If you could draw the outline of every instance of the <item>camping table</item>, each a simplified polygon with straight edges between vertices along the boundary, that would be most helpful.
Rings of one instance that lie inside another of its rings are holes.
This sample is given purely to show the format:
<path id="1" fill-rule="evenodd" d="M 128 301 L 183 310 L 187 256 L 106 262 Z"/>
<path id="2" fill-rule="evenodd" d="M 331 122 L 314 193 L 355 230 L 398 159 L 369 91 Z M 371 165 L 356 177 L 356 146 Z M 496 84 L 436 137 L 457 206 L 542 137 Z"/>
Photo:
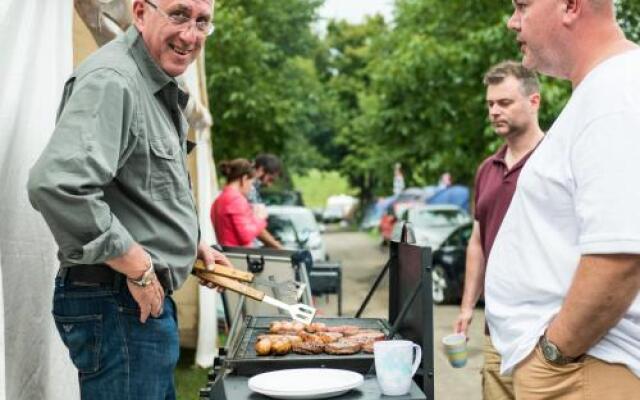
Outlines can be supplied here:
<path id="1" fill-rule="evenodd" d="M 208 393 L 201 392 L 200 398 L 210 400 L 266 400 L 271 398 L 251 391 L 248 386 L 249 377 L 228 375 L 223 378 L 218 379 L 207 389 Z M 385 399 L 404 400 L 426 400 L 426 397 L 415 382 L 412 382 L 409 394 L 402 396 L 396 396 L 390 397 L 382 395 L 375 376 L 368 375 L 360 387 L 352 390 L 343 395 L 333 398 L 337 400 L 373 400 L 387 398 Z"/>

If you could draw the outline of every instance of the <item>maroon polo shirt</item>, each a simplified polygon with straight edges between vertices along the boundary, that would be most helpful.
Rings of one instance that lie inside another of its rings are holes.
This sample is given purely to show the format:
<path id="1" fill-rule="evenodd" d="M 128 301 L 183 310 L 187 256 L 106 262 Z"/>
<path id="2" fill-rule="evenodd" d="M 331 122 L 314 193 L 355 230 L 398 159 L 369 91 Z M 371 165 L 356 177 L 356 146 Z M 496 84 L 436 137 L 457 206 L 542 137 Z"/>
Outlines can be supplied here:
<path id="1" fill-rule="evenodd" d="M 511 201 L 516 188 L 518 177 L 522 168 L 535 149 L 529 152 L 510 169 L 506 166 L 505 157 L 507 146 L 503 145 L 495 154 L 483 161 L 476 174 L 474 199 L 475 209 L 474 217 L 479 222 L 483 253 L 486 261 L 488 258 L 494 241 Z"/>

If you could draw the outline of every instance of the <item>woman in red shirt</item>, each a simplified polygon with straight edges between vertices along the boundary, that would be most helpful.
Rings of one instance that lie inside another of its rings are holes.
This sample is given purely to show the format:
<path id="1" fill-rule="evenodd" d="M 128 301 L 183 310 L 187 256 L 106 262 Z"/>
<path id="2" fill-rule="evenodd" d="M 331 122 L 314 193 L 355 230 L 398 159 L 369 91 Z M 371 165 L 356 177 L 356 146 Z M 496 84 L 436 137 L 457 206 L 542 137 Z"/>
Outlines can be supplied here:
<path id="1" fill-rule="evenodd" d="M 213 203 L 210 214 L 211 220 L 214 227 L 219 244 L 227 246 L 234 246 L 251 247 L 256 238 L 267 227 L 266 215 L 256 216 L 246 197 L 252 188 L 255 174 L 255 170 L 250 162 L 245 159 L 236 159 L 231 161 L 224 161 L 220 163 L 219 170 L 226 179 L 226 184 L 222 192 Z"/>

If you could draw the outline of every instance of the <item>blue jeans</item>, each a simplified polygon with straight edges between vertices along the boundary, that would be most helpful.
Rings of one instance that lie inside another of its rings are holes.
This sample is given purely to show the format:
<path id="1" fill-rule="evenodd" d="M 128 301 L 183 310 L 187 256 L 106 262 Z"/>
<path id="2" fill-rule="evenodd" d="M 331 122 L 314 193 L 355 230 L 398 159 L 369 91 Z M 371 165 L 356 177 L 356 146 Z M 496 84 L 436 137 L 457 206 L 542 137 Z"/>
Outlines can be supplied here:
<path id="1" fill-rule="evenodd" d="M 116 279 L 115 284 L 84 286 L 74 285 L 56 278 L 53 306 L 53 316 L 59 333 L 68 350 L 72 361 L 78 370 L 81 395 L 82 400 L 175 400 L 174 371 L 179 355 L 179 344 L 175 303 L 169 296 L 165 298 L 162 315 L 157 318 L 150 317 L 143 325 L 139 320 L 140 311 L 126 285 L 125 279 Z"/>

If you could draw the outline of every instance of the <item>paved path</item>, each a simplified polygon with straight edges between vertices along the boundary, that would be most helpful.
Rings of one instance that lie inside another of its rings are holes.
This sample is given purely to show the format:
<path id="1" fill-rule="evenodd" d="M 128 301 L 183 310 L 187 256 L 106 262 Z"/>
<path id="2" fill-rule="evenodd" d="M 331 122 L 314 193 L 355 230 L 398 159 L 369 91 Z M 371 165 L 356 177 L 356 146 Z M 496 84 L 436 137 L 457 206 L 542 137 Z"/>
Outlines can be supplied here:
<path id="1" fill-rule="evenodd" d="M 327 232 L 324 237 L 332 260 L 340 260 L 343 267 L 343 315 L 353 317 L 388 257 L 388 248 L 382 248 L 372 237 L 360 232 Z M 450 332 L 452 323 L 458 311 L 458 306 L 437 306 L 435 310 L 434 333 L 436 343 L 435 360 L 436 400 L 481 400 L 481 382 L 480 371 L 482 364 L 481 348 L 482 344 L 484 320 L 482 310 L 477 310 L 470 337 L 469 347 L 470 358 L 466 368 L 456 369 L 449 366 L 444 353 L 439 343 L 441 338 Z M 386 278 L 381 284 L 377 292 L 372 298 L 363 316 L 387 318 L 388 282 Z M 316 299 L 316 305 L 323 315 L 336 315 L 338 306 L 334 295 L 324 298 Z"/>

